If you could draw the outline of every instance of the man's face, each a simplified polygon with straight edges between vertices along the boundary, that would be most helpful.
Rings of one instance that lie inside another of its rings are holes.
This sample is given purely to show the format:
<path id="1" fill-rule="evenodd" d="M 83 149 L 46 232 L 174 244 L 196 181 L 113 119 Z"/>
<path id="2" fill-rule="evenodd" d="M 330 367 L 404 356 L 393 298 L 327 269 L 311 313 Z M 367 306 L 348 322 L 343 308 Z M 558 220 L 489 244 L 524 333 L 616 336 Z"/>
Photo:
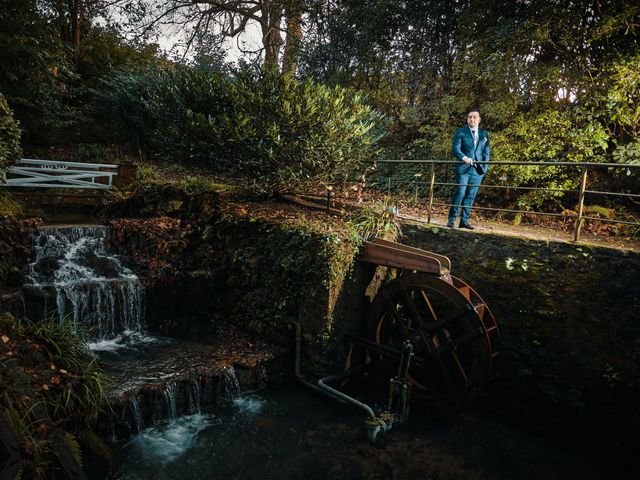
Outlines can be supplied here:
<path id="1" fill-rule="evenodd" d="M 479 125 L 481 118 L 479 112 L 475 111 L 472 111 L 468 113 L 467 122 L 470 128 L 475 129 Z"/>

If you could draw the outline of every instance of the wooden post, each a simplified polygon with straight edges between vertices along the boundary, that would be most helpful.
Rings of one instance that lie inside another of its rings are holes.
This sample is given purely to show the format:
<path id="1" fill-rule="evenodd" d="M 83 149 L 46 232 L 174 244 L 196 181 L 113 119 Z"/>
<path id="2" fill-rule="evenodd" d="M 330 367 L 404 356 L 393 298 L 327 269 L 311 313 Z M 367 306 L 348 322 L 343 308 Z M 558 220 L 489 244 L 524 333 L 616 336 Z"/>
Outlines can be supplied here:
<path id="1" fill-rule="evenodd" d="M 429 189 L 428 212 L 428 216 L 427 223 L 430 224 L 431 222 L 432 210 L 434 190 L 435 178 L 435 163 L 431 163 L 431 172 Z"/>
<path id="2" fill-rule="evenodd" d="M 391 194 L 391 176 L 389 176 L 388 179 L 388 196 L 392 195 Z"/>
<path id="3" fill-rule="evenodd" d="M 574 233 L 574 242 L 579 242 L 580 231 L 582 220 L 585 194 L 588 168 L 585 165 L 582 175 L 579 197 L 575 228 Z"/>

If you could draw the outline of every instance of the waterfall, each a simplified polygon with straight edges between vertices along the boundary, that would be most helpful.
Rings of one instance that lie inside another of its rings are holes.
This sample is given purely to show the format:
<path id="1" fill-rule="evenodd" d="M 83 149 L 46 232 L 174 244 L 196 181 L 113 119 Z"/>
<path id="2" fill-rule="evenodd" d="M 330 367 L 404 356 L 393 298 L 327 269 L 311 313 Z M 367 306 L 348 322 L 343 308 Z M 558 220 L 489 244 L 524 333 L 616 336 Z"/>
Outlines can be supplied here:
<path id="1" fill-rule="evenodd" d="M 240 387 L 238 379 L 235 370 L 233 366 L 227 366 L 222 371 L 223 381 L 222 385 L 223 389 L 223 394 L 228 398 L 233 399 L 240 396 Z"/>
<path id="2" fill-rule="evenodd" d="M 166 384 L 164 392 L 168 415 L 169 419 L 174 420 L 178 417 L 177 405 L 177 401 L 178 387 L 177 383 L 172 381 Z"/>
<path id="3" fill-rule="evenodd" d="M 190 412 L 195 413 L 202 413 L 202 386 L 196 377 L 189 384 L 189 406 Z"/>
<path id="4" fill-rule="evenodd" d="M 130 401 L 131 408 L 134 419 L 136 423 L 137 433 L 141 432 L 145 428 L 144 419 L 143 419 L 140 407 L 139 400 L 137 396 L 133 396 Z"/>
<path id="5" fill-rule="evenodd" d="M 52 298 L 59 321 L 68 321 L 89 331 L 91 337 L 97 340 L 111 338 L 124 331 L 140 331 L 143 326 L 143 287 L 137 276 L 122 264 L 118 258 L 106 251 L 106 244 L 110 234 L 110 228 L 102 226 L 88 227 L 42 228 L 35 240 L 36 259 L 29 267 L 24 289 L 37 290 L 42 300 L 45 316 L 50 305 L 48 299 Z"/>

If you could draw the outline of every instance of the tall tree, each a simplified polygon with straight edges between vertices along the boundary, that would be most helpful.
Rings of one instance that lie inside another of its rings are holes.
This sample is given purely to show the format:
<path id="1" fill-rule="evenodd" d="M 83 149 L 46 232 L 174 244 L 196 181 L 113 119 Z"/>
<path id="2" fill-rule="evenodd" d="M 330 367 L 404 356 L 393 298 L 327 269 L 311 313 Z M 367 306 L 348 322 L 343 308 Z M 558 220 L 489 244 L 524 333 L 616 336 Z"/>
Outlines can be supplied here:
<path id="1" fill-rule="evenodd" d="M 285 54 L 285 70 L 293 73 L 297 65 L 297 52 L 302 32 L 301 26 L 304 4 L 304 0 L 251 0 L 247 1 L 235 0 L 205 0 L 201 1 L 185 0 L 138 0 L 138 11 L 142 20 L 140 29 L 142 34 L 170 25 L 181 27 L 188 32 L 186 43 L 187 50 L 202 35 L 212 32 L 222 38 L 234 38 L 246 32 L 249 24 L 254 23 L 261 29 L 261 48 L 255 52 L 247 52 L 261 55 L 264 67 L 272 67 L 278 65 L 281 59 L 281 49 L 286 41 Z M 120 6 L 127 11 L 131 11 L 131 2 L 125 1 Z"/>

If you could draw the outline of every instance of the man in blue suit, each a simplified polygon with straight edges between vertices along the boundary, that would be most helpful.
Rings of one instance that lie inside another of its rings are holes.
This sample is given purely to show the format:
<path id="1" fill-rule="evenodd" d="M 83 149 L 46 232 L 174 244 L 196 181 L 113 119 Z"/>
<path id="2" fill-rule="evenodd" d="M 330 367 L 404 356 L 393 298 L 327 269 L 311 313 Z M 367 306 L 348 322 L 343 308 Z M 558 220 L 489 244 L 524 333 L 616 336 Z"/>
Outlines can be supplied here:
<path id="1" fill-rule="evenodd" d="M 488 165 L 475 163 L 479 161 L 489 162 L 490 158 L 490 150 L 488 132 L 479 128 L 481 118 L 478 110 L 473 110 L 468 113 L 467 126 L 457 129 L 452 139 L 452 150 L 453 154 L 459 162 L 456 166 L 456 183 L 459 184 L 452 199 L 452 205 L 449 212 L 447 227 L 454 227 L 456 217 L 461 209 L 459 228 L 474 229 L 469 222 L 470 211 L 484 175 L 488 169 Z"/>

